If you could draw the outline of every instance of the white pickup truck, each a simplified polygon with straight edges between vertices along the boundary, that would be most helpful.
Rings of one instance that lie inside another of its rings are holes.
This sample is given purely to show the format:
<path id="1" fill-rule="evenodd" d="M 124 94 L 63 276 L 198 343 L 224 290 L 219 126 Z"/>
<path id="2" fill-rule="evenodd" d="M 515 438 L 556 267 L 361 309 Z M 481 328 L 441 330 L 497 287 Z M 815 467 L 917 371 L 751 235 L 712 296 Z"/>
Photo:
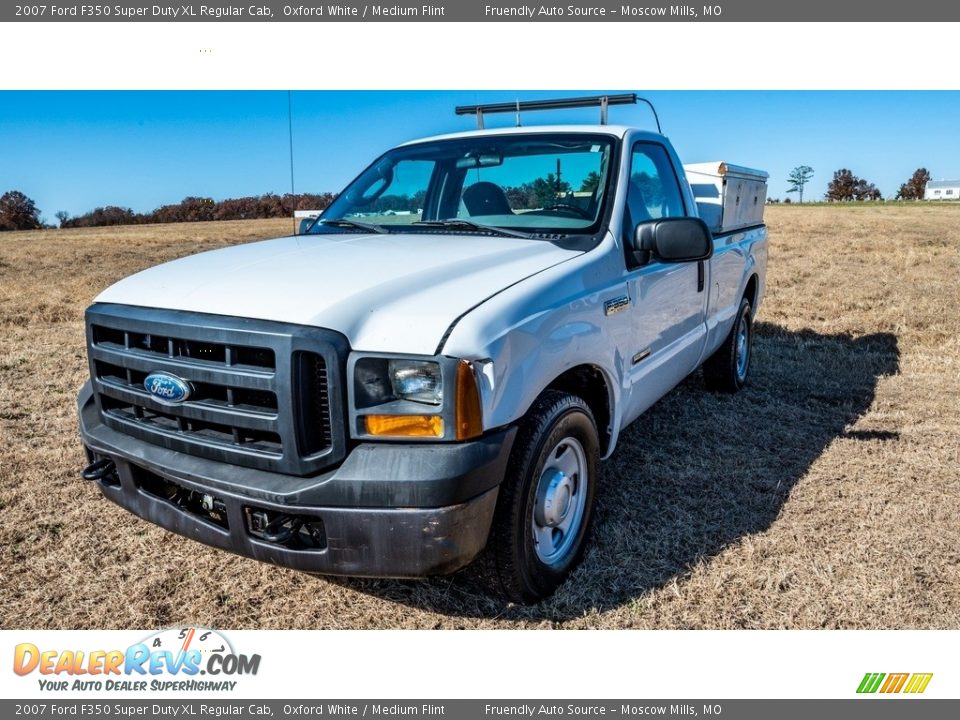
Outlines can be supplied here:
<path id="1" fill-rule="evenodd" d="M 762 219 L 767 174 L 723 163 L 697 165 L 689 177 L 663 134 L 606 124 L 607 105 L 637 101 L 634 94 L 457 108 L 477 116 L 479 130 L 409 142 L 386 152 L 358 176 L 303 234 L 222 249 L 176 260 L 128 277 L 102 292 L 85 314 L 91 379 L 79 394 L 80 429 L 90 464 L 83 473 L 106 497 L 140 516 L 179 534 L 244 556 L 309 572 L 357 576 L 414 577 L 454 572 L 480 556 L 492 588 L 515 602 L 534 602 L 554 592 L 582 557 L 591 525 L 599 460 L 611 455 L 624 428 L 701 365 L 707 388 L 732 392 L 744 386 L 750 368 L 752 321 L 764 293 L 768 235 Z M 482 129 L 485 114 L 600 105 L 601 124 Z"/>

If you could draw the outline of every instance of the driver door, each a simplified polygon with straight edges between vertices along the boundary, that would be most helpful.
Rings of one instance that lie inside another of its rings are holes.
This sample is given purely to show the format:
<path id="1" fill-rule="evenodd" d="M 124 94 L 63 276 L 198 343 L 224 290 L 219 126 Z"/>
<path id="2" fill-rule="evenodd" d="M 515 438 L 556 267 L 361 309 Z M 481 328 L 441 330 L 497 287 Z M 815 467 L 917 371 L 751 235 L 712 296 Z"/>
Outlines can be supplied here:
<path id="1" fill-rule="evenodd" d="M 704 273 L 708 270 L 702 261 L 666 263 L 653 258 L 641 267 L 629 267 L 629 252 L 627 280 L 632 308 L 633 346 L 626 355 L 630 384 L 629 421 L 635 418 L 696 368 L 705 342 L 706 283 Z M 653 142 L 637 142 L 632 146 L 624 233 L 632 236 L 638 224 L 666 217 L 682 217 L 687 215 L 676 172 L 665 147 Z"/>

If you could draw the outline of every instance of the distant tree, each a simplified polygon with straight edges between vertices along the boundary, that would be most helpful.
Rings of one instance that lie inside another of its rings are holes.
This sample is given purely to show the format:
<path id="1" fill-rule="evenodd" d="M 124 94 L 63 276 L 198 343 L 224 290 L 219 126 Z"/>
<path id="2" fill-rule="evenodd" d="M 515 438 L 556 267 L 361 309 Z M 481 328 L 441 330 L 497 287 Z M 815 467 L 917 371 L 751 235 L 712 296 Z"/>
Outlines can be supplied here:
<path id="1" fill-rule="evenodd" d="M 388 194 L 381 196 L 369 204 L 365 209 L 370 212 L 377 213 L 404 211 L 408 210 L 412 203 L 412 199 L 407 195 Z"/>
<path id="2" fill-rule="evenodd" d="M 824 197 L 829 201 L 848 201 L 853 200 L 858 178 L 848 169 L 843 168 L 834 172 L 832 181 L 828 185 L 827 191 Z"/>
<path id="3" fill-rule="evenodd" d="M 788 175 L 788 183 L 791 187 L 786 191 L 789 193 L 799 193 L 799 203 L 803 202 L 804 187 L 814 175 L 814 171 L 810 166 L 802 165 L 794 168 Z"/>
<path id="4" fill-rule="evenodd" d="M 55 212 L 55 216 L 57 219 L 61 228 L 65 226 L 65 223 L 69 220 L 70 216 L 68 212 L 63 210 Z"/>
<path id="5" fill-rule="evenodd" d="M 897 195 L 895 199 L 916 200 L 920 200 L 924 198 L 926 185 L 931 179 L 931 175 L 926 168 L 918 168 L 907 182 L 901 185 Z"/>
<path id="6" fill-rule="evenodd" d="M 425 206 L 426 194 L 426 190 L 418 190 L 412 197 L 408 209 L 415 213 L 422 210 Z M 322 206 L 325 207 L 328 202 Z"/>
<path id="7" fill-rule="evenodd" d="M 882 195 L 875 185 L 862 178 L 857 178 L 854 188 L 854 199 L 858 201 L 870 200 L 874 201 L 882 199 Z"/>
<path id="8" fill-rule="evenodd" d="M 536 200 L 536 206 L 541 207 L 555 204 L 560 197 L 570 191 L 571 187 L 569 183 L 556 177 L 553 173 L 549 173 L 545 178 L 538 178 L 531 183 L 531 188 Z"/>
<path id="9" fill-rule="evenodd" d="M 511 208 L 515 210 L 520 209 L 531 209 L 537 207 L 537 200 L 530 183 L 524 183 L 519 186 L 508 186 L 504 188 L 505 195 Z"/>
<path id="10" fill-rule="evenodd" d="M 580 189 L 581 192 L 595 192 L 599 186 L 600 182 L 600 178 L 599 173 L 595 171 L 591 171 L 584 179 L 581 184 Z"/>
<path id="11" fill-rule="evenodd" d="M 13 190 L 5 193 L 0 197 L 0 230 L 21 230 L 36 229 L 41 227 L 39 211 L 32 200 L 20 191 Z"/>
<path id="12" fill-rule="evenodd" d="M 180 213 L 182 218 L 186 221 L 208 221 L 214 219 L 216 204 L 212 198 L 196 197 L 188 197 L 180 202 Z"/>
<path id="13" fill-rule="evenodd" d="M 207 221 L 216 219 L 216 203 L 212 198 L 196 197 L 191 196 L 183 199 L 180 203 L 161 206 L 155 210 L 151 215 L 150 221 L 163 223 L 168 222 L 184 222 Z"/>
<path id="14" fill-rule="evenodd" d="M 255 217 L 252 198 L 231 198 L 218 202 L 215 214 L 215 220 L 229 220 L 250 219 Z"/>
<path id="15" fill-rule="evenodd" d="M 783 201 L 784 204 L 791 204 L 792 202 L 791 198 L 785 198 Z"/>
<path id="16" fill-rule="evenodd" d="M 263 218 L 281 217 L 287 214 L 282 197 L 273 193 L 267 193 L 256 199 L 257 212 L 256 217 Z"/>
<path id="17" fill-rule="evenodd" d="M 310 193 L 301 193 L 296 196 L 296 209 L 303 210 L 320 210 L 324 209 L 335 199 L 335 195 L 331 193 L 314 194 Z M 420 191 L 414 196 L 415 200 L 420 194 L 426 195 L 424 191 Z"/>
<path id="18" fill-rule="evenodd" d="M 143 216 L 136 214 L 129 208 L 115 206 L 97 207 L 92 211 L 63 221 L 62 227 L 96 227 L 134 224 L 145 221 Z"/>

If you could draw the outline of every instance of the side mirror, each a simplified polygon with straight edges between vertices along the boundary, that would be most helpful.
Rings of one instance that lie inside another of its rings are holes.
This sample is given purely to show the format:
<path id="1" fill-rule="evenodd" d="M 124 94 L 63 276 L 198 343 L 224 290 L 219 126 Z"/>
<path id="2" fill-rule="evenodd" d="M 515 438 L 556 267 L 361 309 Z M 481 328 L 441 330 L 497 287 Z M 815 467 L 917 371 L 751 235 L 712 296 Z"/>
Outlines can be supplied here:
<path id="1" fill-rule="evenodd" d="M 318 215 L 309 216 L 300 218 L 297 233 L 298 235 L 303 234 L 312 226 L 317 219 Z"/>
<path id="2" fill-rule="evenodd" d="M 705 223 L 699 218 L 677 217 L 679 218 L 663 218 L 646 222 L 636 226 L 632 251 L 637 265 L 646 265 L 653 255 L 662 262 L 675 263 L 705 260 L 711 257 L 713 252 L 713 242 L 711 232 Z"/>

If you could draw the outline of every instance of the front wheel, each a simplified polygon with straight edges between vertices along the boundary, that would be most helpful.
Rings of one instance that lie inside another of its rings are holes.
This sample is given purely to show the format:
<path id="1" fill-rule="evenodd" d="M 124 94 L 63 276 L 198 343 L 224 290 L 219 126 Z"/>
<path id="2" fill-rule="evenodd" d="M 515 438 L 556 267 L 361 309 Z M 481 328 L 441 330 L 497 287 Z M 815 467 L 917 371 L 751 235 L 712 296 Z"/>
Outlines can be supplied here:
<path id="1" fill-rule="evenodd" d="M 709 390 L 732 393 L 739 391 L 746 383 L 751 360 L 753 335 L 752 320 L 752 309 L 748 298 L 742 298 L 734 324 L 723 344 L 703 365 L 703 371 L 706 384 Z"/>
<path id="2" fill-rule="evenodd" d="M 501 485 L 487 553 L 489 570 L 503 595 L 514 602 L 533 603 L 552 594 L 582 558 L 592 519 L 596 481 L 599 443 L 596 425 L 589 407 L 579 397 L 556 391 L 547 391 L 539 398 L 521 423 L 511 456 L 506 477 Z"/>

